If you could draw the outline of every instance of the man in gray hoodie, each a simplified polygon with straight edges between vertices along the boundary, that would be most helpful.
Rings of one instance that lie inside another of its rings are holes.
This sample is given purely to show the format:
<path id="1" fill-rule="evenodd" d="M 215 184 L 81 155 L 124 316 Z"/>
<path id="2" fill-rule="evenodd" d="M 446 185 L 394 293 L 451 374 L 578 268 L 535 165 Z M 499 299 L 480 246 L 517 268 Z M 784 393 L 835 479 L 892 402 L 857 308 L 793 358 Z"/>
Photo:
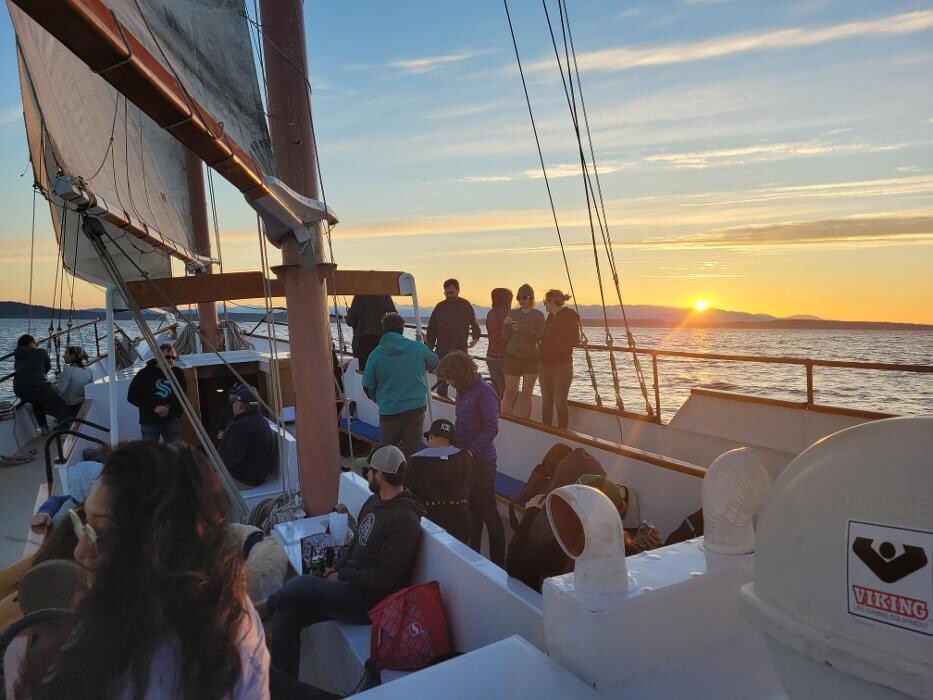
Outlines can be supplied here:
<path id="1" fill-rule="evenodd" d="M 367 612 L 390 594 L 409 585 L 422 533 L 420 521 L 425 509 L 404 487 L 405 457 L 396 446 L 384 445 L 372 451 L 362 467 L 373 494 L 360 509 L 355 540 L 346 546 L 333 567 L 324 571 L 323 577 L 304 575 L 294 577 L 279 591 L 255 607 L 266 620 L 271 616 L 267 637 L 272 665 L 294 678 L 298 676 L 300 652 L 300 633 L 303 628 L 330 619 L 360 624 L 369 623 Z"/>

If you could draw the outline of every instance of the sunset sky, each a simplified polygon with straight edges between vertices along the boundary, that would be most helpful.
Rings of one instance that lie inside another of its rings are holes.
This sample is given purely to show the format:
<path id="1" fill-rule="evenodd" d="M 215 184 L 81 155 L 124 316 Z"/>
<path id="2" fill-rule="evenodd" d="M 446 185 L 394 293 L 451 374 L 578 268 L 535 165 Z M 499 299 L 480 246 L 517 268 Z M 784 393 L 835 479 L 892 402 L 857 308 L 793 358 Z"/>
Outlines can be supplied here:
<path id="1" fill-rule="evenodd" d="M 766 3 L 749 0 L 568 1 L 572 26 L 625 303 L 691 306 L 700 298 L 716 308 L 783 315 L 812 314 L 825 318 L 933 323 L 933 0 L 794 0 Z M 441 280 L 455 275 L 470 300 L 487 305 L 489 288 L 529 282 L 537 289 L 568 287 L 501 2 L 306 2 L 310 70 L 325 193 L 342 222 L 334 231 L 335 257 L 342 268 L 405 270 L 414 273 L 425 305 L 441 299 Z M 509 2 L 579 303 L 600 302 L 573 131 L 540 2 Z M 20 101 L 12 28 L 5 11 L 0 22 L 0 300 L 27 300 L 32 195 Z M 259 269 L 255 213 L 225 184 L 219 194 L 225 270 Z M 48 207 L 38 203 L 34 301 L 51 302 L 56 255 Z M 76 306 L 103 306 L 101 291 L 82 283 L 76 287 Z"/>

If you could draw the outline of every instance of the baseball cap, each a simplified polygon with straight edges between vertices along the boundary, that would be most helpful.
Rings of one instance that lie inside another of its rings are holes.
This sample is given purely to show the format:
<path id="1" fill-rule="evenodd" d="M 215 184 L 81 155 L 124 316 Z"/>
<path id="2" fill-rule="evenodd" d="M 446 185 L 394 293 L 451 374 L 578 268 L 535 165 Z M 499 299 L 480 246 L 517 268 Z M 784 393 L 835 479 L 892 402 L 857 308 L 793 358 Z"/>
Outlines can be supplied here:
<path id="1" fill-rule="evenodd" d="M 592 487 L 600 491 L 611 500 L 618 510 L 622 511 L 627 508 L 628 496 L 628 489 L 624 486 L 618 485 L 603 475 L 585 474 L 578 478 L 577 483 L 583 485 Z"/>
<path id="2" fill-rule="evenodd" d="M 255 390 L 249 385 L 238 381 L 230 390 L 229 395 L 230 402 L 237 401 L 249 405 L 258 405 Z"/>
<path id="3" fill-rule="evenodd" d="M 453 442 L 454 438 L 454 423 L 446 419 L 435 419 L 432 423 L 428 431 L 423 434 L 426 439 L 432 435 L 446 438 Z"/>
<path id="4" fill-rule="evenodd" d="M 399 448 L 393 445 L 384 445 L 374 448 L 367 457 L 356 460 L 356 466 L 363 468 L 371 468 L 386 473 L 395 474 L 406 462 L 405 456 Z"/>

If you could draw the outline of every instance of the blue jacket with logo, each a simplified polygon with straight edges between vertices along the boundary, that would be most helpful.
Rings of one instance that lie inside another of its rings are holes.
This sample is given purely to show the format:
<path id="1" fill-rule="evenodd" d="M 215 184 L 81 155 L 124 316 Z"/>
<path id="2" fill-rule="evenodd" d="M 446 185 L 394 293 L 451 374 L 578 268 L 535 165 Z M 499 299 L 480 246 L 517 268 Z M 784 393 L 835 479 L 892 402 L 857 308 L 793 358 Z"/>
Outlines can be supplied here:
<path id="1" fill-rule="evenodd" d="M 182 413 L 182 407 L 179 399 L 175 394 L 171 383 L 162 372 L 155 359 L 150 359 L 143 369 L 139 371 L 130 384 L 127 396 L 128 402 L 139 408 L 139 424 L 144 425 L 161 424 L 178 418 Z M 182 371 L 174 366 L 172 370 L 182 388 L 186 391 L 186 382 Z M 166 405 L 170 408 L 167 416 L 163 417 L 155 412 L 155 408 L 160 405 Z"/>
<path id="2" fill-rule="evenodd" d="M 427 392 L 425 372 L 434 368 L 438 362 L 438 356 L 421 342 L 408 339 L 395 332 L 387 332 L 367 360 L 362 384 L 366 395 L 377 403 L 380 416 L 390 416 L 427 407 Z"/>

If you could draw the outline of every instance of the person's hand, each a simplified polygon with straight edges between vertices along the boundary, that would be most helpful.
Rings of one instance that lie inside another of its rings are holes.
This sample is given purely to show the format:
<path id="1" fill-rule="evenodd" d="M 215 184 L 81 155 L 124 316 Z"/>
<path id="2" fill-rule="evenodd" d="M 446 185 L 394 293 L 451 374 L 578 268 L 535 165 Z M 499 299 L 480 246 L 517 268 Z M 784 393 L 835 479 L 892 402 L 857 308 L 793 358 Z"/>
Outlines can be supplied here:
<path id="1" fill-rule="evenodd" d="M 536 508 L 543 508 L 546 500 L 546 494 L 538 494 L 530 499 L 525 505 L 525 509 Z"/>
<path id="2" fill-rule="evenodd" d="M 476 346 L 478 343 L 480 339 L 478 338 L 473 338 L 468 344 L 468 348 L 472 348 Z"/>
<path id="3" fill-rule="evenodd" d="M 222 440 L 224 435 L 224 431 L 223 430 L 219 430 L 216 436 L 216 438 L 218 441 Z"/>
<path id="4" fill-rule="evenodd" d="M 635 539 L 636 545 L 643 551 L 651 550 L 657 548 L 661 542 L 661 536 L 656 528 L 652 528 L 639 533 L 638 534 Z"/>
<path id="5" fill-rule="evenodd" d="M 163 418 L 167 416 L 169 412 L 169 407 L 166 405 L 158 405 L 154 408 L 154 412 L 158 415 Z"/>
<path id="6" fill-rule="evenodd" d="M 323 576 L 325 580 L 331 581 L 335 581 L 339 580 L 338 577 L 338 573 L 335 569 L 331 568 L 327 568 L 324 572 Z"/>
<path id="7" fill-rule="evenodd" d="M 38 513 L 33 516 L 30 523 L 30 527 L 33 532 L 37 534 L 43 534 L 51 524 L 51 517 L 48 513 L 42 512 L 44 513 Z"/>

